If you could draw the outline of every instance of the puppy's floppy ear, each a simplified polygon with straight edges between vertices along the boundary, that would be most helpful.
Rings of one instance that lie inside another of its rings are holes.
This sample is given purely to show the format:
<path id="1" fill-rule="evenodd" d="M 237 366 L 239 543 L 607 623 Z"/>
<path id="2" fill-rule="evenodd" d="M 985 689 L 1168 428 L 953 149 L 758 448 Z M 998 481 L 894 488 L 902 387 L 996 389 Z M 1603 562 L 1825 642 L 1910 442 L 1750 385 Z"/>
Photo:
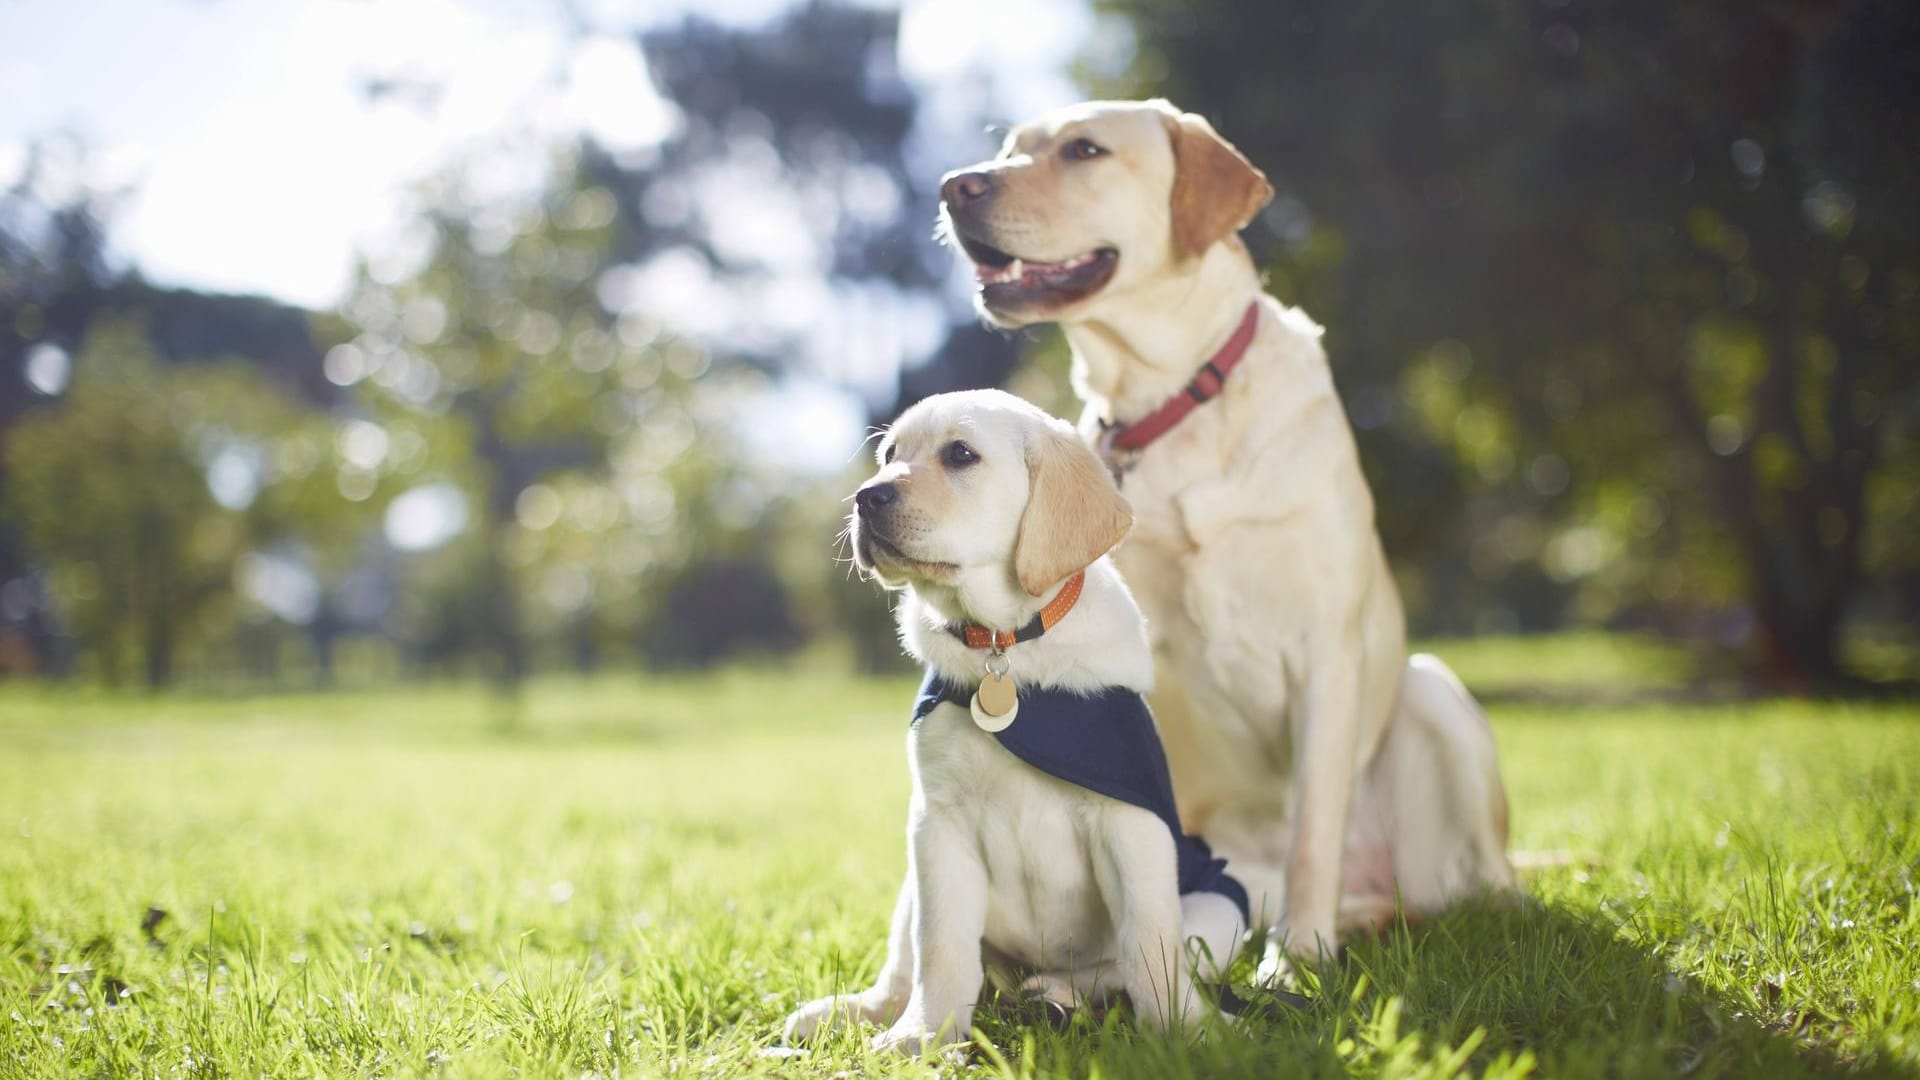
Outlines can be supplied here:
<path id="1" fill-rule="evenodd" d="M 1030 492 L 1015 545 L 1014 564 L 1019 582 L 1029 595 L 1037 596 L 1107 553 L 1124 538 L 1134 521 L 1131 509 L 1104 465 L 1079 439 L 1051 429 L 1035 433 L 1027 443 L 1026 456 L 1030 477 Z"/>
<path id="2" fill-rule="evenodd" d="M 1208 121 L 1197 114 L 1179 112 L 1169 105 L 1164 109 L 1177 167 L 1171 198 L 1172 231 L 1176 253 L 1187 257 L 1198 256 L 1213 244 L 1241 230 L 1271 200 L 1274 190 L 1263 173 L 1212 128 Z"/>

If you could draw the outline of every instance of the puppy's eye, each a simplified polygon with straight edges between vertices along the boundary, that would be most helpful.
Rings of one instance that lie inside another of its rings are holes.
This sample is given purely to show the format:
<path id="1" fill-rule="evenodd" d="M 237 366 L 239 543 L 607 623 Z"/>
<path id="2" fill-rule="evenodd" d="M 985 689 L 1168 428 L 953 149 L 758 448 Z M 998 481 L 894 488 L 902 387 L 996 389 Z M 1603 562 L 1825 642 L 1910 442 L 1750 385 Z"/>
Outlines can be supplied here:
<path id="1" fill-rule="evenodd" d="M 1062 154 L 1066 159 L 1074 161 L 1084 161 L 1100 157 L 1108 153 L 1106 149 L 1087 139 L 1082 138 L 1073 140 L 1065 145 L 1062 150 Z"/>
<path id="2" fill-rule="evenodd" d="M 950 468 L 963 468 L 976 463 L 981 459 L 973 449 L 962 442 L 956 441 L 945 446 L 941 456 L 943 463 Z"/>
<path id="3" fill-rule="evenodd" d="M 889 444 L 884 448 L 883 455 L 883 464 L 890 464 L 894 459 L 896 451 L 895 445 Z"/>

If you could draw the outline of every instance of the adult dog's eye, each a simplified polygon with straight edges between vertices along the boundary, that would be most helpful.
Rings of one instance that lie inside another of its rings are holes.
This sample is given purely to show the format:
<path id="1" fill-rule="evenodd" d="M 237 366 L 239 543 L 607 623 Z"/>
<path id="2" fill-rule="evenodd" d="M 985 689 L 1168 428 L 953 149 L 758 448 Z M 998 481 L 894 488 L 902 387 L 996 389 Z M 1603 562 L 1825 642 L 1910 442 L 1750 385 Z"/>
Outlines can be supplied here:
<path id="1" fill-rule="evenodd" d="M 942 462 L 950 468 L 962 468 L 977 463 L 980 459 L 979 455 L 973 449 L 962 442 L 956 441 L 947 445 L 942 452 Z"/>
<path id="2" fill-rule="evenodd" d="M 883 449 L 883 464 L 890 464 L 894 459 L 896 451 L 895 445 L 889 444 Z"/>
<path id="3" fill-rule="evenodd" d="M 1087 139 L 1082 138 L 1073 140 L 1065 145 L 1062 150 L 1063 155 L 1067 160 L 1080 161 L 1090 160 L 1107 154 L 1106 149 Z"/>

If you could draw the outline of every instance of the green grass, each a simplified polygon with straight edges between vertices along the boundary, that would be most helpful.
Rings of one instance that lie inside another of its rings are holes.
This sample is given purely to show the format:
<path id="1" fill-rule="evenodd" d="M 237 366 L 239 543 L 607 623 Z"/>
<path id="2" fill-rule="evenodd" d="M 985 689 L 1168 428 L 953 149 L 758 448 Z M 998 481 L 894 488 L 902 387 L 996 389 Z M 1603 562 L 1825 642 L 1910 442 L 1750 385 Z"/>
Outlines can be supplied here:
<path id="1" fill-rule="evenodd" d="M 1441 656 L 1477 693 L 1497 699 L 1510 696 L 1580 696 L 1607 701 L 1629 696 L 1677 693 L 1697 685 L 1698 675 L 1687 652 L 1679 646 L 1650 636 L 1579 631 L 1535 636 L 1506 636 L 1434 641 L 1416 644 L 1415 648 Z"/>
<path id="2" fill-rule="evenodd" d="M 759 673 L 702 680 L 543 682 L 530 691 L 520 732 L 500 733 L 489 701 L 470 688 L 197 701 L 0 688 L 0 1075 L 875 1075 L 928 1070 L 867 1055 L 861 1037 L 843 1036 L 801 1058 L 762 1057 L 794 1003 L 872 977 L 902 864 L 903 732 L 910 683 Z M 1117 1012 L 1054 1030 L 1007 1010 L 986 1014 L 980 1072 L 1111 1077 L 1544 1075 L 1736 1077 L 1835 1073 L 1920 1077 L 1920 706 L 1742 705 L 1581 708 L 1522 699 L 1495 707 L 1518 847 L 1593 857 L 1529 877 L 1527 905 L 1466 911 L 1357 945 L 1315 983 L 1311 1009 L 1182 1042 L 1144 1034 Z M 1567 646 L 1488 646 L 1463 666 L 1485 680 L 1552 667 Z M 1620 682 L 1619 661 L 1588 659 L 1604 680 Z"/>

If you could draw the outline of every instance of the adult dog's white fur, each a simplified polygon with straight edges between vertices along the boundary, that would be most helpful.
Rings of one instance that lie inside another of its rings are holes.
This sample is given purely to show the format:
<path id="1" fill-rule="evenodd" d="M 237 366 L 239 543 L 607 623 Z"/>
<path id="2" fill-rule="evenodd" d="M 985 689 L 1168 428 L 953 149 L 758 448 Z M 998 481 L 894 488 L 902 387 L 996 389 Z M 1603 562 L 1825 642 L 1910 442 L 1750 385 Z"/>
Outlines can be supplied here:
<path id="1" fill-rule="evenodd" d="M 806 1039 L 827 1025 L 853 1018 L 889 1026 L 874 1046 L 916 1053 L 967 1038 L 987 963 L 1008 963 L 1027 975 L 1026 988 L 1065 1003 L 1125 990 L 1146 1021 L 1163 1028 L 1194 1018 L 1202 1008 L 1192 991 L 1189 962 L 1203 964 L 1209 978 L 1231 960 L 1245 928 L 1234 903 L 1215 893 L 1178 896 L 1174 842 L 1165 824 L 1150 811 L 1088 791 L 1028 766 L 974 724 L 967 710 L 944 702 L 912 729 L 908 741 L 913 788 L 908 825 L 909 868 L 894 911 L 884 968 L 870 990 L 813 1001 L 790 1015 L 787 1038 Z M 1065 422 L 998 390 L 928 398 L 901 416 L 879 448 L 880 470 L 862 491 L 887 486 L 894 501 L 856 510 L 851 527 L 856 561 L 885 585 L 906 590 L 896 612 L 906 650 L 954 684 L 977 685 L 987 652 L 967 647 L 943 627 L 967 621 L 1010 632 L 1027 624 L 1074 572 L 1087 568 L 1078 603 L 1045 634 L 1005 650 L 1018 685 L 1092 691 L 1115 686 L 1150 691 L 1154 667 L 1140 613 L 1119 574 L 1103 555 L 1126 534 L 1132 515 L 1104 468 Z M 964 444 L 979 460 L 955 459 L 954 444 Z"/>
<path id="2" fill-rule="evenodd" d="M 1147 615 L 1160 678 L 1152 703 L 1167 746 L 1184 824 L 1227 858 L 1273 932 L 1262 971 L 1276 975 L 1288 953 L 1309 956 L 1334 947 L 1338 931 L 1431 911 L 1471 893 L 1511 889 L 1505 798 L 1486 717 L 1443 662 L 1405 653 L 1403 609 L 1374 527 L 1373 503 L 1313 320 L 1267 295 L 1238 233 L 1272 196 L 1266 178 L 1201 118 L 1155 102 L 1092 102 L 1046 115 L 1011 132 L 998 157 L 950 175 L 943 187 L 945 227 L 980 267 L 982 314 L 1001 327 L 1058 321 L 1072 350 L 1072 383 L 1085 404 L 1081 434 L 1097 441 L 1104 423 L 1136 422 L 1182 389 L 1256 304 L 1259 324 L 1250 349 L 1221 392 L 1127 464 L 1123 485 L 1139 524 L 1115 556 Z M 1008 256 L 1055 270 L 1008 283 L 998 270 Z M 1097 251 L 1105 277 L 1072 268 Z"/>

